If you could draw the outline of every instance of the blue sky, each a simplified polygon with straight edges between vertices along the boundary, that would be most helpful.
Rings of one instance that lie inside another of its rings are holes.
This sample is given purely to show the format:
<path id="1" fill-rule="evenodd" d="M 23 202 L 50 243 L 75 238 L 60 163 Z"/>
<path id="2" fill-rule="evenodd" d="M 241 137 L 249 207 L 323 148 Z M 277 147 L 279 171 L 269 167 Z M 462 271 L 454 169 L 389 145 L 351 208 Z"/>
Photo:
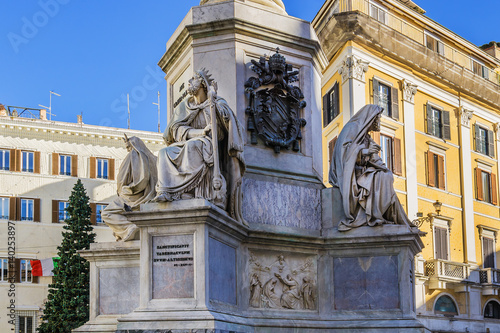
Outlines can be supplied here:
<path id="1" fill-rule="evenodd" d="M 157 107 L 151 103 L 157 102 L 157 91 L 161 92 L 162 120 L 162 131 L 166 123 L 166 84 L 157 63 L 165 51 L 165 43 L 191 7 L 199 4 L 199 0 L 145 0 L 141 1 L 123 0 L 90 1 L 68 0 L 14 1 L 0 0 L 0 12 L 2 16 L 0 23 L 0 104 L 37 108 L 38 104 L 49 105 L 49 90 L 59 93 L 61 97 L 53 96 L 52 105 L 55 120 L 75 122 L 77 114 L 83 113 L 84 122 L 90 124 L 123 127 L 127 127 L 126 94 L 130 93 L 131 117 L 131 127 L 135 129 L 157 131 Z M 413 0 L 427 11 L 427 16 L 477 45 L 500 40 L 497 17 L 500 12 L 500 0 L 469 1 L 461 0 Z M 290 15 L 311 21 L 324 2 L 321 0 L 283 0 Z"/>

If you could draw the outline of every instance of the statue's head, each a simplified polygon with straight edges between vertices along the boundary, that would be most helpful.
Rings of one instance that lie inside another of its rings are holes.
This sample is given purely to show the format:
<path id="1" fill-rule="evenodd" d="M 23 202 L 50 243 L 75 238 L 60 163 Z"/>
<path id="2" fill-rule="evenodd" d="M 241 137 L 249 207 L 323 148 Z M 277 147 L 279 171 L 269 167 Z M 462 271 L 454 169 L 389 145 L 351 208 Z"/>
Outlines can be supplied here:
<path id="1" fill-rule="evenodd" d="M 372 131 L 379 132 L 380 130 L 380 122 L 381 116 L 383 109 L 381 109 L 380 113 L 377 114 L 371 126 L 370 130 Z"/>
<path id="2" fill-rule="evenodd" d="M 207 72 L 209 71 L 204 68 L 200 69 L 202 70 L 197 70 L 189 81 L 189 85 L 187 90 L 190 95 L 195 95 L 198 91 L 198 90 L 202 88 L 207 92 L 209 87 L 213 81 L 210 74 Z"/>
<path id="3" fill-rule="evenodd" d="M 132 149 L 132 145 L 127 135 L 124 132 L 124 137 L 123 139 L 125 143 L 127 151 L 130 152 Z"/>

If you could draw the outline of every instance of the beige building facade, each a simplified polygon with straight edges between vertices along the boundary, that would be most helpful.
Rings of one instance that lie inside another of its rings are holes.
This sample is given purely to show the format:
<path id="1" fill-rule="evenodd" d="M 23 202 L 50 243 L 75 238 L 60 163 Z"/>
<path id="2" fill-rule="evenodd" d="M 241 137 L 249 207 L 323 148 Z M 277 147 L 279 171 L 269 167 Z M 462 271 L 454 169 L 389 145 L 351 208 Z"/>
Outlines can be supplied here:
<path id="1" fill-rule="evenodd" d="M 76 123 L 68 123 L 46 120 L 43 110 L 34 114 L 31 118 L 15 117 L 0 105 L 0 221 L 0 295 L 0 308 L 0 331 L 7 332 L 13 327 L 9 322 L 14 318 L 16 325 L 15 333 L 35 333 L 52 278 L 48 276 L 32 277 L 29 260 L 57 257 L 57 247 L 61 242 L 65 215 L 64 208 L 77 179 L 81 179 L 89 196 L 92 209 L 92 224 L 97 235 L 96 242 L 109 242 L 114 240 L 111 230 L 101 221 L 100 212 L 111 200 L 116 193 L 116 184 L 115 177 L 121 162 L 127 153 L 122 139 L 124 134 L 140 137 L 153 152 L 158 151 L 164 144 L 160 133 L 86 125 L 80 121 Z M 8 260 L 11 255 L 15 258 L 15 267 L 8 267 Z M 9 275 L 15 275 L 16 279 L 14 285 L 7 281 Z M 15 304 L 15 309 L 10 317 L 10 304 Z"/>

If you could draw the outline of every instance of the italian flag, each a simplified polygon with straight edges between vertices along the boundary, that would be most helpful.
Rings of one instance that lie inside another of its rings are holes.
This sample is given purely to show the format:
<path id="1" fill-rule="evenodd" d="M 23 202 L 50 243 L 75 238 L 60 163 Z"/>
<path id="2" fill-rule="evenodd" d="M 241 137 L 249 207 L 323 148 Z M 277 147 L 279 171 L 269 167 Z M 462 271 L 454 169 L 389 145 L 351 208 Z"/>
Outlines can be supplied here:
<path id="1" fill-rule="evenodd" d="M 58 257 L 54 257 L 54 258 L 43 259 L 39 260 L 31 260 L 30 263 L 32 271 L 32 276 L 54 276 L 53 271 L 54 267 L 57 267 L 57 263 Z"/>

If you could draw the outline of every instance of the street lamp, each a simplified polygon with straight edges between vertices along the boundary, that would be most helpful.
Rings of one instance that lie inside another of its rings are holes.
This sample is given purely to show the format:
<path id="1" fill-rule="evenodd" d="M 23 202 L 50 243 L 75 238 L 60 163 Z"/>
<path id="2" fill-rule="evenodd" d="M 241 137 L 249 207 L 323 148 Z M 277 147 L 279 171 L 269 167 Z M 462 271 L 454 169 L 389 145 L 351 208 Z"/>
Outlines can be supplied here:
<path id="1" fill-rule="evenodd" d="M 428 222 L 430 223 L 433 217 L 434 217 L 432 213 L 428 213 L 427 216 L 424 217 L 422 212 L 418 212 L 417 214 L 417 218 L 412 221 L 411 222 L 412 225 L 417 227 L 420 228 L 423 224 L 424 222 Z M 436 214 L 436 216 L 440 216 L 441 209 L 442 207 L 442 203 L 438 200 L 436 200 L 433 204 Z"/>

